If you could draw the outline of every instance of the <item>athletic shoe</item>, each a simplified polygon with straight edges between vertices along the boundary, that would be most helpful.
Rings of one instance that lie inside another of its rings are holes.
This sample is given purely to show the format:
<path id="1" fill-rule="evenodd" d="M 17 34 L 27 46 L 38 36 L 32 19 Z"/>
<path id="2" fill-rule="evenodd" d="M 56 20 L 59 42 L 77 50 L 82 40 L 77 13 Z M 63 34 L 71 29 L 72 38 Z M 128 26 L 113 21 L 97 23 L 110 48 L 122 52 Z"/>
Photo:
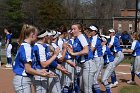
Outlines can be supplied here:
<path id="1" fill-rule="evenodd" d="M 110 88 L 117 87 L 118 81 L 116 81 L 113 85 L 111 82 L 110 87 Z"/>
<path id="2" fill-rule="evenodd" d="M 118 81 L 117 80 L 114 84 L 118 85 Z"/>
<path id="3" fill-rule="evenodd" d="M 6 64 L 5 67 L 10 68 L 12 68 L 12 65 L 10 64 Z"/>
<path id="4" fill-rule="evenodd" d="M 128 83 L 126 84 L 135 85 L 136 85 L 136 82 L 131 80 L 130 80 L 126 82 Z"/>
<path id="5" fill-rule="evenodd" d="M 12 66 L 13 65 L 9 64 L 9 67 L 12 68 Z"/>
<path id="6" fill-rule="evenodd" d="M 110 84 L 110 88 L 117 87 L 117 85 L 115 84 Z"/>
<path id="7" fill-rule="evenodd" d="M 6 64 L 5 67 L 9 67 L 9 64 Z"/>

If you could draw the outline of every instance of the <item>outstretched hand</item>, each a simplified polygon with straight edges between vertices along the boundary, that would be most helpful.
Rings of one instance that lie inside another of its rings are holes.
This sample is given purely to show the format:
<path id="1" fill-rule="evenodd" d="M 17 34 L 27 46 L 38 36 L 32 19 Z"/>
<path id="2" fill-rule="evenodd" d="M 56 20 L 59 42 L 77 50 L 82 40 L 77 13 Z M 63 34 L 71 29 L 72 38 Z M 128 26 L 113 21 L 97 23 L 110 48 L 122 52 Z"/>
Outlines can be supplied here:
<path id="1" fill-rule="evenodd" d="M 52 78 L 53 77 L 58 77 L 52 72 L 47 72 L 47 70 L 45 69 L 40 69 L 42 70 L 38 70 L 38 71 L 40 75 L 40 76 Z"/>
<path id="2" fill-rule="evenodd" d="M 62 73 L 66 74 L 70 74 L 70 72 L 68 72 L 68 70 L 63 67 L 62 66 L 61 71 Z"/>

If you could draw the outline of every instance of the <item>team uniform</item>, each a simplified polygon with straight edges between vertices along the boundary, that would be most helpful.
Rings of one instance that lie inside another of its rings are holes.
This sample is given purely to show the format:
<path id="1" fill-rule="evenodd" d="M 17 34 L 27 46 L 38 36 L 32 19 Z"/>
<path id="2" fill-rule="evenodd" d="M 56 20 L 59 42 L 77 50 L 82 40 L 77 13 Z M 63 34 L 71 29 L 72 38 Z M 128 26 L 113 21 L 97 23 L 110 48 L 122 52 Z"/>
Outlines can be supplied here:
<path id="1" fill-rule="evenodd" d="M 135 58 L 135 60 L 132 64 L 133 69 L 132 69 L 136 75 L 140 78 L 140 61 L 139 63 L 140 57 L 140 42 L 138 40 L 134 40 L 132 44 L 131 48 L 133 51 L 133 55 Z"/>
<path id="2" fill-rule="evenodd" d="M 65 61 L 64 66 L 71 74 L 65 75 L 64 73 L 64 81 L 63 88 L 64 86 L 63 93 L 69 93 L 70 93 L 75 90 L 73 89 L 74 79 L 75 69 L 72 67 L 66 62 Z M 75 62 L 74 58 L 72 58 L 69 54 L 67 50 L 65 57 L 65 60 L 72 61 L 70 62 Z M 68 43 L 71 47 L 74 41 L 74 39 L 70 39 L 68 42 Z M 67 91 L 68 92 L 66 92 L 66 91 Z"/>
<path id="3" fill-rule="evenodd" d="M 6 37 L 6 42 L 5 43 L 6 45 L 8 40 L 9 42 L 6 48 L 6 52 L 7 62 L 6 67 L 12 67 L 12 56 L 11 52 L 12 48 L 11 40 L 12 38 L 11 34 L 7 34 Z"/>
<path id="4" fill-rule="evenodd" d="M 33 52 L 32 47 L 31 45 L 25 42 L 23 42 L 19 48 L 16 55 L 13 65 L 13 71 L 15 74 L 13 81 L 13 84 L 16 91 L 16 93 L 32 93 L 31 89 L 32 79 L 33 76 L 27 73 L 26 74 L 25 67 L 25 63 L 32 62 L 34 61 L 34 56 Z"/>
<path id="5" fill-rule="evenodd" d="M 103 67 L 104 63 L 102 52 L 101 39 L 97 36 L 99 35 L 96 35 L 90 38 L 92 38 L 91 41 L 92 39 L 91 44 L 91 46 L 95 48 L 95 51 L 93 51 L 94 56 L 93 59 L 96 64 L 96 65 L 98 68 L 97 67 L 97 72 L 95 73 L 94 80 L 93 85 L 94 83 L 94 90 L 98 93 L 99 93 L 100 89 L 100 87 L 98 83 L 98 78 L 99 74 Z"/>
<path id="6" fill-rule="evenodd" d="M 83 81 L 84 87 L 84 93 L 92 93 L 93 78 L 95 74 L 95 73 L 97 70 L 96 66 L 92 59 L 93 57 L 91 49 L 88 47 L 89 49 L 89 50 L 88 54 L 85 55 L 75 56 L 76 61 L 82 65 L 81 69 Z M 81 34 L 75 38 L 74 41 L 73 45 L 72 45 L 74 53 L 75 52 L 79 52 L 84 49 L 83 48 L 83 47 L 88 46 L 89 46 L 88 42 L 87 41 L 87 40 L 83 34 Z"/>
<path id="7" fill-rule="evenodd" d="M 40 62 L 42 62 L 47 61 L 46 57 L 45 48 L 43 45 L 44 44 L 36 43 L 35 44 L 33 48 L 33 51 L 35 55 L 36 59 L 36 64 L 33 65 L 33 69 L 34 68 L 37 70 L 43 69 Z M 39 76 L 35 75 L 34 78 L 34 82 L 36 93 L 45 93 L 49 92 L 47 91 L 48 85 L 47 86 L 48 82 L 48 78 L 46 77 Z"/>
<path id="8" fill-rule="evenodd" d="M 102 77 L 102 81 L 104 85 L 106 88 L 106 93 L 111 93 L 110 88 L 110 87 L 107 80 L 108 80 L 114 70 L 115 67 L 113 61 L 114 61 L 114 57 L 109 48 L 107 47 L 109 46 L 104 45 L 102 48 L 103 56 L 104 60 L 104 64 L 107 65 L 106 69 L 105 70 Z"/>
<path id="9" fill-rule="evenodd" d="M 49 78 L 49 93 L 61 93 L 61 84 L 60 83 L 61 71 L 60 71 L 56 69 L 51 67 L 52 68 L 48 68 L 57 75 L 57 79 L 56 77 L 52 78 Z M 58 58 L 62 57 L 63 56 L 59 53 L 57 57 L 54 61 L 54 62 L 58 64 Z M 54 49 L 58 48 L 58 45 L 54 43 L 51 43 L 51 44 Z"/>
<path id="10" fill-rule="evenodd" d="M 120 46 L 119 38 L 115 37 L 117 36 L 112 36 L 110 40 L 109 41 L 109 45 L 112 45 L 110 49 L 112 53 L 114 53 L 115 58 L 113 64 L 114 62 L 115 67 L 118 66 L 123 59 L 124 58 L 124 54 L 122 52 L 122 48 Z M 112 80 L 112 84 L 114 84 L 117 80 L 116 79 L 115 70 L 112 74 L 111 78 Z"/>
<path id="11" fill-rule="evenodd" d="M 59 37 L 57 41 L 56 40 L 56 45 L 60 48 L 60 52 L 58 56 L 58 59 L 62 57 L 63 46 L 64 42 L 65 42 L 67 41 L 63 38 Z M 61 71 L 60 74 L 60 79 L 61 87 L 64 87 L 66 82 L 65 82 L 64 78 L 65 80 L 65 73 L 64 75 Z M 67 62 L 60 62 L 62 63 L 59 62 L 61 65 L 65 67 L 65 63 Z"/>
<path id="12" fill-rule="evenodd" d="M 123 60 L 124 56 L 122 52 L 122 48 L 120 47 L 120 43 L 118 38 L 115 36 L 113 36 L 110 41 L 109 44 L 113 46 L 110 48 L 111 50 L 115 55 L 115 61 L 114 59 L 115 63 L 115 66 L 119 65 L 122 60 Z"/>

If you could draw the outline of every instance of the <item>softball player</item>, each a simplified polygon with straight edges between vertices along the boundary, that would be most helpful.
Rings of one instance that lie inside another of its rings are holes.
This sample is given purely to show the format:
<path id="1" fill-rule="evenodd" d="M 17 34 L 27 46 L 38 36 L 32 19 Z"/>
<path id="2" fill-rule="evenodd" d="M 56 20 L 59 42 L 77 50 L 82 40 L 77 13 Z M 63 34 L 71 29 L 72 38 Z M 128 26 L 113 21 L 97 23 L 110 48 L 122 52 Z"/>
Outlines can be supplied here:
<path id="1" fill-rule="evenodd" d="M 69 41 L 67 37 L 66 39 L 67 34 L 67 30 L 66 27 L 62 26 L 64 27 L 59 27 L 62 29 L 59 30 L 61 33 L 59 36 L 57 43 L 58 41 L 58 45 L 61 49 L 60 53 L 62 54 L 61 60 L 63 58 L 64 59 L 61 64 L 72 74 L 68 74 L 68 75 L 62 73 L 61 82 L 62 88 L 64 88 L 64 89 L 62 89 L 67 91 L 67 89 L 65 89 L 66 88 L 68 88 L 69 92 L 70 91 L 72 90 L 70 88 L 73 86 L 71 86 L 73 83 L 74 70 L 73 67 L 69 66 L 72 65 L 74 65 L 74 62 L 72 61 L 74 61 L 70 56 L 66 50 L 67 45 L 70 40 Z M 64 92 L 66 91 L 62 91 Z"/>
<path id="2" fill-rule="evenodd" d="M 109 34 L 111 38 L 110 38 L 108 47 L 110 48 L 111 52 L 113 52 L 115 57 L 114 62 L 113 62 L 115 65 L 115 67 L 118 66 L 123 59 L 124 58 L 124 54 L 122 52 L 122 48 L 120 46 L 119 37 L 118 39 L 115 35 L 115 30 L 113 29 L 109 29 L 110 34 Z M 110 87 L 114 87 L 118 84 L 118 80 L 117 82 L 115 71 L 114 71 L 111 76 L 112 84 L 110 84 Z"/>
<path id="3" fill-rule="evenodd" d="M 20 46 L 15 57 L 15 59 L 13 65 L 13 71 L 15 74 L 13 81 L 13 83 L 16 93 L 32 93 L 31 87 L 32 83 L 31 81 L 33 77 L 32 75 L 47 76 L 47 74 L 46 70 L 36 70 L 32 68 L 33 64 L 33 62 L 35 62 L 34 54 L 33 53 L 32 46 L 31 46 L 34 41 L 36 40 L 37 36 L 37 32 L 38 32 L 36 27 L 29 25 L 23 25 L 19 40 L 19 44 Z"/>
<path id="4" fill-rule="evenodd" d="M 6 46 L 6 50 L 7 64 L 4 66 L 8 67 L 12 67 L 12 57 L 11 53 L 12 47 L 11 41 L 12 37 L 11 39 L 11 33 L 6 29 L 4 29 L 5 34 L 6 32 L 6 36 L 5 45 L 6 43 L 5 48 Z"/>
<path id="5" fill-rule="evenodd" d="M 106 47 L 107 42 L 106 38 L 102 37 L 102 49 L 104 61 L 104 64 L 107 65 L 107 66 L 104 72 L 102 77 L 102 81 L 106 89 L 106 93 L 111 93 L 110 87 L 108 81 L 107 81 L 111 75 L 114 70 L 115 66 L 113 62 L 114 61 L 114 57 L 109 48 L 108 47 L 107 45 Z"/>
<path id="6" fill-rule="evenodd" d="M 36 42 L 33 48 L 33 51 L 35 55 L 37 63 L 36 61 L 36 63 L 33 67 L 38 70 L 43 69 L 48 69 L 49 71 L 48 67 L 56 58 L 59 52 L 59 48 L 57 48 L 52 56 L 52 58 L 51 56 L 48 60 L 47 57 L 46 52 L 49 52 L 45 50 L 47 49 L 45 48 L 47 48 L 45 42 L 46 42 L 47 34 L 48 36 L 48 31 L 44 30 L 42 30 L 38 35 L 38 39 L 37 44 Z M 35 78 L 34 82 L 36 91 L 36 93 L 47 93 L 48 85 L 47 86 L 48 82 L 48 79 L 46 77 L 36 76 L 38 75 L 34 76 Z M 51 65 L 57 66 L 55 63 Z M 51 77 L 54 75 L 52 74 L 53 75 L 49 77 Z"/>
<path id="7" fill-rule="evenodd" d="M 89 28 L 91 32 L 90 31 L 91 39 L 91 48 L 92 50 L 94 55 L 93 59 L 96 64 L 98 68 L 97 67 L 97 72 L 95 73 L 94 80 L 93 85 L 94 83 L 94 90 L 97 92 L 95 93 L 100 93 L 100 86 L 98 82 L 98 78 L 99 74 L 101 71 L 103 67 L 104 63 L 102 52 L 101 40 L 98 35 L 98 31 L 97 27 L 93 26 L 90 26 Z"/>
<path id="8" fill-rule="evenodd" d="M 76 68 L 76 66 L 74 58 L 71 57 L 71 54 L 70 56 L 67 50 L 65 57 L 65 61 L 66 61 L 64 65 L 65 65 L 65 68 L 72 74 L 66 75 L 64 75 L 64 82 L 63 87 L 64 87 L 62 92 L 65 93 L 72 93 L 74 90 L 74 76 L 75 72 L 74 68 Z M 74 41 L 73 37 L 72 39 L 71 37 L 73 36 L 69 36 L 69 41 L 67 41 L 69 46 L 73 46 L 72 45 Z M 70 31 L 69 34 L 71 34 Z M 75 90 L 77 91 L 79 90 Z M 75 92 L 77 93 L 79 92 Z"/>
<path id="9" fill-rule="evenodd" d="M 68 51 L 70 55 L 75 57 L 76 61 L 82 65 L 81 69 L 82 73 L 83 82 L 84 88 L 84 93 L 92 93 L 92 89 L 93 79 L 95 73 L 97 69 L 95 64 L 92 59 L 93 58 L 92 53 L 91 49 L 90 51 L 89 45 L 86 38 L 85 37 L 82 33 L 82 25 L 80 24 L 73 24 L 72 27 L 72 31 L 74 38 L 75 36 L 74 42 L 72 48 L 74 49 L 72 49 L 68 47 Z"/>
<path id="10" fill-rule="evenodd" d="M 135 73 L 140 79 L 140 61 L 139 63 L 140 57 L 140 34 L 138 35 L 139 34 L 135 32 L 135 34 L 134 32 L 132 36 L 133 40 L 132 45 L 131 44 L 131 49 L 123 49 L 123 52 L 132 53 L 132 54 L 135 58 L 135 60 L 132 64 L 132 68 L 133 68 L 131 72 Z M 132 80 L 129 81 L 130 84 L 134 84 L 134 81 Z M 133 77 L 133 76 L 132 75 L 132 77 Z"/>
<path id="11" fill-rule="evenodd" d="M 49 88 L 50 92 L 48 93 L 61 93 L 61 86 L 60 82 L 61 72 L 65 74 L 69 74 L 70 73 L 66 70 L 68 69 L 65 69 L 62 65 L 58 64 L 57 68 L 55 69 L 50 68 L 50 70 L 56 73 L 58 77 L 59 78 L 49 78 Z M 54 49 L 54 50 L 59 47 L 56 43 L 57 43 L 57 38 L 59 34 L 58 33 L 53 31 L 52 36 L 51 42 L 52 40 L 51 45 Z M 63 57 L 60 52 L 59 50 L 59 54 L 55 60 L 55 62 L 60 63 L 59 61 L 60 60 L 58 59 Z M 63 50 L 66 51 L 66 49 Z"/>

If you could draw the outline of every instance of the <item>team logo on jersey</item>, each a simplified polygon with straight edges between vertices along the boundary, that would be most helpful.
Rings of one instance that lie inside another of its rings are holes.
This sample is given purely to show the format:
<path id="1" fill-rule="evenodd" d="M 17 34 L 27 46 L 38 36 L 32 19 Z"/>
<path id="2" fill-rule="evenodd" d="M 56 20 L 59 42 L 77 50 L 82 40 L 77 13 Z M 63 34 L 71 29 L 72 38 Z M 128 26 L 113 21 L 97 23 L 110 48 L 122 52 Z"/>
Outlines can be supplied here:
<path id="1" fill-rule="evenodd" d="M 74 46 L 72 47 L 76 48 L 78 45 L 78 43 L 76 43 L 72 45 Z"/>
<path id="2" fill-rule="evenodd" d="M 33 53 L 33 57 L 32 61 L 34 62 L 38 61 L 36 59 L 35 53 Z"/>

